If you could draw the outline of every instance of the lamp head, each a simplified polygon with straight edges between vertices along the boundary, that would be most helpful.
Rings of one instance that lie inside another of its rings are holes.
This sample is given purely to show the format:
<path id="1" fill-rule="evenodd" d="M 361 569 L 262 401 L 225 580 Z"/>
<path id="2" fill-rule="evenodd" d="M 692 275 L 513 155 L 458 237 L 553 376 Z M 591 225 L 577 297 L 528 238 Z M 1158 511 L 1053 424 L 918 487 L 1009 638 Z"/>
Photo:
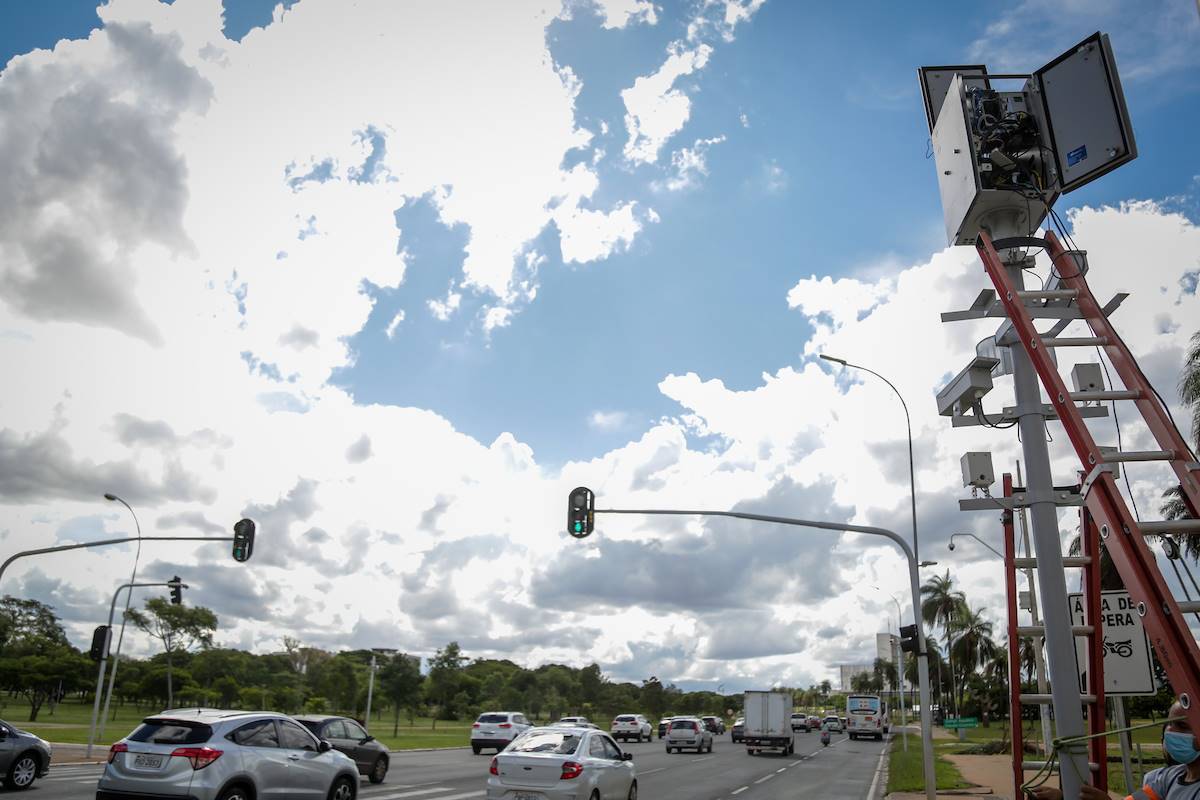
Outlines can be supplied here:
<path id="1" fill-rule="evenodd" d="M 838 358 L 825 354 L 819 354 L 820 358 L 831 362 L 840 364 L 845 367 L 848 363 L 843 359 Z"/>
<path id="2" fill-rule="evenodd" d="M 948 546 L 948 549 L 952 551 L 955 549 L 955 544 L 951 541 Z"/>
<path id="3" fill-rule="evenodd" d="M 104 493 L 104 498 L 109 501 L 115 501 L 119 498 L 111 493 Z"/>

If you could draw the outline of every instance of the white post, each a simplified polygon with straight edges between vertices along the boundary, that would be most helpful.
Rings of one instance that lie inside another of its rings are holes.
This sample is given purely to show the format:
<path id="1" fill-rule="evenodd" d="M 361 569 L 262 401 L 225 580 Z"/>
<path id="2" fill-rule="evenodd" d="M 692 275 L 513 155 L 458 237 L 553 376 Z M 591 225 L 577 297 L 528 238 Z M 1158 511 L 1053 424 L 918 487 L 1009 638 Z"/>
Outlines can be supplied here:
<path id="1" fill-rule="evenodd" d="M 364 722 L 364 728 L 369 732 L 373 693 L 373 686 L 375 677 L 376 665 L 376 655 L 373 651 L 371 657 L 367 700 L 366 705 L 366 710 Z"/>

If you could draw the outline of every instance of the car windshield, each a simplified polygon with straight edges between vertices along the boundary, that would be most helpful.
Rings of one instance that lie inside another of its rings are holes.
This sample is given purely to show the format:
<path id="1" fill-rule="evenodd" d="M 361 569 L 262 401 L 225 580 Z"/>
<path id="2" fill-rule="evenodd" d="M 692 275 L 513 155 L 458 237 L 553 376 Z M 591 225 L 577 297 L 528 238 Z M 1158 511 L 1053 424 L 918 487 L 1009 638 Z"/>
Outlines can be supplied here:
<path id="1" fill-rule="evenodd" d="M 321 723 L 317 721 L 307 720 L 302 720 L 298 719 L 297 721 L 315 735 L 319 735 L 319 731 Z"/>
<path id="2" fill-rule="evenodd" d="M 670 724 L 671 729 L 687 729 L 694 730 L 696 727 L 696 723 L 688 720 L 679 720 L 677 721 L 672 721 Z"/>
<path id="3" fill-rule="evenodd" d="M 212 728 L 206 724 L 182 720 L 151 719 L 144 720 L 142 725 L 127 737 L 130 741 L 182 745 L 206 743 L 213 735 Z"/>
<path id="4" fill-rule="evenodd" d="M 476 722 L 483 723 L 494 724 L 507 722 L 509 717 L 505 714 L 488 713 L 490 714 L 481 714 Z"/>
<path id="5" fill-rule="evenodd" d="M 522 735 L 507 748 L 508 752 L 550 753 L 564 755 L 575 754 L 582 737 L 572 733 L 549 731 L 536 731 Z"/>
<path id="6" fill-rule="evenodd" d="M 616 721 L 621 722 L 631 722 L 635 721 L 635 717 L 631 715 L 623 715 L 616 717 Z"/>
<path id="7" fill-rule="evenodd" d="M 851 714 L 865 715 L 878 713 L 880 706 L 880 702 L 879 698 L 873 697 L 852 697 L 848 699 L 849 709 Z"/>

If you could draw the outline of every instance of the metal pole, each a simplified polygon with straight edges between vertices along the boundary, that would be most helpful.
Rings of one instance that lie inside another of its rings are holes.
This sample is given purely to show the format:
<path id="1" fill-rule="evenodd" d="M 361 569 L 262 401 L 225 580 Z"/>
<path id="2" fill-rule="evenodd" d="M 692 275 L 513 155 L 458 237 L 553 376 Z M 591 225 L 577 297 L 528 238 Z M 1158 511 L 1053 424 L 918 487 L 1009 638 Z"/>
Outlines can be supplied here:
<path id="1" fill-rule="evenodd" d="M 866 367 L 848 362 L 844 360 L 821 354 L 821 358 L 832 362 L 839 363 L 846 367 L 860 369 L 873 375 L 888 385 L 900 401 L 905 415 L 907 435 L 910 478 L 910 495 L 912 526 L 912 548 L 914 558 L 919 565 L 919 547 L 916 504 L 915 477 L 911 420 L 905 400 L 893 383 L 882 375 Z"/>
<path id="2" fill-rule="evenodd" d="M 366 710 L 364 722 L 364 728 L 369 732 L 373 692 L 373 686 L 375 677 L 376 665 L 376 654 L 373 652 L 371 656 L 369 681 L 368 688 L 368 694 L 366 704 Z"/>
<path id="3" fill-rule="evenodd" d="M 1126 791 L 1131 796 L 1138 787 L 1134 784 L 1131 760 L 1131 741 L 1129 731 L 1123 731 L 1118 735 L 1121 752 Z M 1114 714 L 1114 722 L 1119 730 L 1128 726 L 1124 696 L 1111 697 Z"/>
<path id="4" fill-rule="evenodd" d="M 1016 406 L 1024 458 L 1028 473 L 1026 484 L 1038 568 L 1037 581 L 1046 607 L 1044 613 L 1048 669 L 1058 738 L 1083 737 L 1084 728 L 1073 637 L 1062 557 L 1058 515 L 1054 497 L 1039 379 L 1023 345 L 1015 341 L 1011 346 Z M 1079 800 L 1081 787 L 1090 776 L 1086 747 L 1073 746 L 1061 749 L 1061 787 L 1065 800 Z M 1007 264 L 1010 277 L 1016 287 L 1024 288 L 1023 263 Z"/>
<path id="5" fill-rule="evenodd" d="M 132 597 L 132 589 L 126 595 L 125 609 L 122 618 L 115 651 L 113 655 L 113 665 L 110 680 L 109 692 L 111 692 L 119 662 L 127 619 Z M 119 502 L 126 507 L 134 518 L 137 534 L 137 547 L 130 581 L 131 585 L 135 583 L 142 542 L 142 534 L 140 528 L 140 523 L 133 509 L 125 500 L 114 494 L 106 493 L 104 496 L 106 500 Z M 107 717 L 107 702 L 104 709 Z"/>
<path id="6" fill-rule="evenodd" d="M 1033 649 L 1038 690 L 1041 694 L 1049 694 L 1043 651 L 1044 637 L 1035 637 Z M 1047 757 L 1051 751 L 1052 740 L 1049 709 L 1044 703 L 1038 705 L 1042 731 L 1042 750 Z M 1035 627 L 1041 624 L 1038 607 L 1034 570 L 1028 567 L 1025 572 L 1029 588 L 1031 622 Z M 1018 512 L 1023 541 L 1024 550 L 1026 557 L 1032 556 L 1026 510 L 1022 505 Z M 1018 459 L 1016 467 L 1018 485 L 1022 485 L 1021 463 Z"/>
<path id="7" fill-rule="evenodd" d="M 918 640 L 918 673 L 922 735 L 924 786 L 927 800 L 935 800 L 936 795 L 930 702 L 928 656 L 925 633 L 919 617 L 920 601 L 920 582 L 917 562 L 914 551 L 904 538 L 889 529 L 757 514 L 742 512 L 722 511 L 606 509 L 595 509 L 593 513 L 689 516 L 706 516 L 725 517 L 860 534 L 882 536 L 892 540 L 902 551 L 908 562 L 911 599 Z M 1063 609 L 1066 612 L 1065 586 Z"/>
<path id="8" fill-rule="evenodd" d="M 124 537 L 124 538 L 101 540 L 83 543 L 33 549 L 16 553 L 7 558 L 0 566 L 0 582 L 11 563 L 20 558 L 36 555 L 44 554 L 139 541 L 139 537 Z M 148 536 L 140 537 L 140 541 L 205 541 L 209 542 L 224 541 L 233 541 L 233 537 L 185 536 Z"/>
<path id="9" fill-rule="evenodd" d="M 111 628 L 115 611 L 115 606 L 121 591 L 128 589 L 132 595 L 132 588 L 148 587 L 170 585 L 166 583 L 152 583 L 136 584 L 131 582 L 118 587 L 110 604 L 110 612 L 108 618 L 108 629 L 99 667 L 97 683 L 86 754 L 86 758 L 91 758 L 94 743 L 96 739 L 97 721 L 101 695 L 103 690 L 103 681 L 108 654 L 108 650 L 111 639 Z"/>

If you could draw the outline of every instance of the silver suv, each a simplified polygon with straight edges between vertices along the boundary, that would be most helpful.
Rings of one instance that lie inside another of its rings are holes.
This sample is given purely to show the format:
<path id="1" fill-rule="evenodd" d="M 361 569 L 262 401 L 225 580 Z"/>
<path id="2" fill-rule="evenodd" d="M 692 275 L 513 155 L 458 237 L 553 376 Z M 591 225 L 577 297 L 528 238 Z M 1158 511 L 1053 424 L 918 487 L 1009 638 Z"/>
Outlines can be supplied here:
<path id="1" fill-rule="evenodd" d="M 190 798 L 194 800 L 247 800 L 270 797 L 321 800 L 354 800 L 360 782 L 355 762 L 284 715 L 267 712 L 244 712 L 195 709 L 167 711 L 147 718 L 133 733 L 111 746 L 108 763 L 97 787 L 96 800 L 122 800 L 126 798 Z"/>

